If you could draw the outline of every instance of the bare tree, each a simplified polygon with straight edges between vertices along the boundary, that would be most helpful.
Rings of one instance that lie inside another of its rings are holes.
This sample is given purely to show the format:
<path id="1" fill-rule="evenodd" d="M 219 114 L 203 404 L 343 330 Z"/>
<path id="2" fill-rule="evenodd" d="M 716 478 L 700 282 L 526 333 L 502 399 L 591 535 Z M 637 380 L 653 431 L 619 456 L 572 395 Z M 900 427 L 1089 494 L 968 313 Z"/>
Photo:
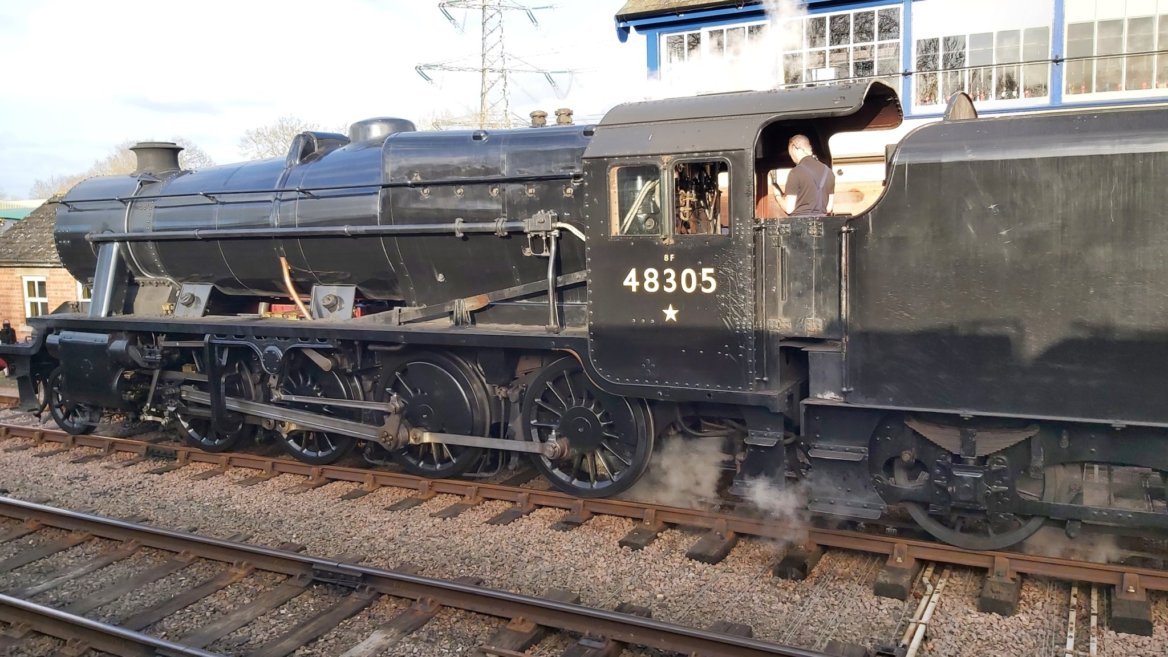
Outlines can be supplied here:
<path id="1" fill-rule="evenodd" d="M 45 179 L 36 179 L 29 193 L 32 198 L 47 198 L 55 194 L 63 193 L 81 181 L 91 177 L 133 173 L 136 167 L 136 157 L 130 149 L 137 142 L 127 141 L 116 145 L 107 156 L 97 161 L 85 171 L 77 174 L 55 174 Z M 172 140 L 184 149 L 179 156 L 180 165 L 185 169 L 200 169 L 214 166 L 214 161 L 207 153 L 188 139 L 177 137 Z"/>
<path id="2" fill-rule="evenodd" d="M 245 157 L 252 159 L 260 159 L 276 157 L 283 157 L 287 153 L 292 140 L 297 135 L 306 131 L 315 131 L 338 132 L 344 134 L 347 130 L 347 126 L 335 127 L 326 127 L 287 114 L 266 125 L 247 130 L 238 142 L 238 148 Z"/>
<path id="3" fill-rule="evenodd" d="M 38 179 L 34 182 L 29 191 L 30 198 L 40 199 L 41 198 L 50 198 L 55 194 L 64 192 L 81 180 L 88 176 L 81 174 L 75 174 L 73 175 L 53 175 L 44 179 Z"/>

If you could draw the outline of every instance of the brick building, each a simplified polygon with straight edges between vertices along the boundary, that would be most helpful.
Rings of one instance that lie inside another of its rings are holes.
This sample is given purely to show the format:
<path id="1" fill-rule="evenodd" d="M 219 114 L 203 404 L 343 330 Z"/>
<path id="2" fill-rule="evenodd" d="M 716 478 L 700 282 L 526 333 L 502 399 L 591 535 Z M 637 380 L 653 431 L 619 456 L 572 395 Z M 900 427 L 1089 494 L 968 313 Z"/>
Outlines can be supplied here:
<path id="1" fill-rule="evenodd" d="M 53 233 L 57 203 L 51 198 L 0 237 L 0 320 L 9 320 L 21 340 L 31 335 L 31 328 L 27 325 L 26 318 L 49 313 L 64 303 L 88 298 L 88 290 L 76 281 L 61 264 L 53 239 Z"/>

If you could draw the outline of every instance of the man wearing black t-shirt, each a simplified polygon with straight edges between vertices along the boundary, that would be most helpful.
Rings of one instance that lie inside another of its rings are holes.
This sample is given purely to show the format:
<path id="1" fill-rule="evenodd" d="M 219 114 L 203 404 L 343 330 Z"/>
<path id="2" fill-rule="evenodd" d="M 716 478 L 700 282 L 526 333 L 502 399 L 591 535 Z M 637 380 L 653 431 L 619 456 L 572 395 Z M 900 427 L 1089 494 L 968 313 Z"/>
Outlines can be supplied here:
<path id="1" fill-rule="evenodd" d="M 789 138 L 788 151 L 796 165 L 789 173 L 783 199 L 783 208 L 790 216 L 809 215 L 823 215 L 832 212 L 834 197 L 835 177 L 830 167 L 826 166 L 817 159 L 806 136 L 799 134 Z"/>

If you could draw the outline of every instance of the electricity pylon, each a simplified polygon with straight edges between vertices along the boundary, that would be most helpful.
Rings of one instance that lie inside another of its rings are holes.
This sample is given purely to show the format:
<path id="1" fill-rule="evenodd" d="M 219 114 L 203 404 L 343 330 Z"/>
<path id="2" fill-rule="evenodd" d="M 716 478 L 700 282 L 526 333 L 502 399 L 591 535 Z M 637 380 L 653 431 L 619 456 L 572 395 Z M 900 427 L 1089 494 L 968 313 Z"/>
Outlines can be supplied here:
<path id="1" fill-rule="evenodd" d="M 460 31 L 461 27 L 451 10 L 481 10 L 481 50 L 480 65 L 476 67 L 446 63 L 423 64 L 416 66 L 416 70 L 422 78 L 429 82 L 434 82 L 428 72 L 436 71 L 453 72 L 471 72 L 480 74 L 480 93 L 479 112 L 469 121 L 481 128 L 513 127 L 515 121 L 510 109 L 509 75 L 519 73 L 541 74 L 553 89 L 558 90 L 553 74 L 571 74 L 569 70 L 547 70 L 529 66 L 521 67 L 510 65 L 504 39 L 504 11 L 523 11 L 534 25 L 539 26 L 533 10 L 551 7 L 530 7 L 511 0 L 445 0 L 439 3 L 439 10 Z"/>

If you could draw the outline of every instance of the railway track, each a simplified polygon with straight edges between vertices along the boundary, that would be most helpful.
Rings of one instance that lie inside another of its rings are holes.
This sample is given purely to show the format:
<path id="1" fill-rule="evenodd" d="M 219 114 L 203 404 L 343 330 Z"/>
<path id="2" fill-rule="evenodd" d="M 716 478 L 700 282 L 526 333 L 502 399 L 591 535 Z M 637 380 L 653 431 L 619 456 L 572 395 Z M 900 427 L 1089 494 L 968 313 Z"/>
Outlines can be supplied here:
<path id="1" fill-rule="evenodd" d="M 804 526 L 732 513 L 662 506 L 632 501 L 605 499 L 579 499 L 558 492 L 464 480 L 432 480 L 396 472 L 337 466 L 313 466 L 292 460 L 249 454 L 210 454 L 181 445 L 99 436 L 71 436 L 55 430 L 0 424 L 0 439 L 20 439 L 22 444 L 7 449 L 22 449 L 37 445 L 56 444 L 60 447 L 40 453 L 48 455 L 75 450 L 87 451 L 73 460 L 84 461 L 122 454 L 133 456 L 118 463 L 138 463 L 157 457 L 172 461 L 150 472 L 170 472 L 195 463 L 214 464 L 214 468 L 195 475 L 199 480 L 221 475 L 232 469 L 253 470 L 255 474 L 238 482 L 245 486 L 283 475 L 297 475 L 305 479 L 292 489 L 304 491 L 334 482 L 351 482 L 361 485 L 341 497 L 354 500 L 385 486 L 413 491 L 389 508 L 398 511 L 418 506 L 441 494 L 462 498 L 433 514 L 449 518 L 491 499 L 509 502 L 512 506 L 487 521 L 492 524 L 507 524 L 539 508 L 556 508 L 567 512 L 557 524 L 564 528 L 579 526 L 593 516 L 608 515 L 632 519 L 638 523 L 620 542 L 634 550 L 645 546 L 668 527 L 698 529 L 705 532 L 687 553 L 692 558 L 712 564 L 727 555 L 741 535 L 790 542 L 793 536 L 799 537 L 772 569 L 776 575 L 799 580 L 809 574 L 825 550 L 842 549 L 882 555 L 888 560 L 875 585 L 878 594 L 903 599 L 911 594 L 921 568 L 927 563 L 984 570 L 986 579 L 979 608 L 1008 615 L 1015 610 L 1022 577 L 1033 576 L 1057 579 L 1111 592 L 1111 627 L 1119 631 L 1150 635 L 1152 630 L 1146 595 L 1148 591 L 1168 591 L 1168 572 L 1122 564 L 1097 563 L 1015 552 L 973 552 L 942 544 L 898 536 Z"/>
<path id="2" fill-rule="evenodd" d="M 0 577 L 91 541 L 102 542 L 102 549 L 86 561 L 44 570 L 38 577 L 0 595 L 0 619 L 10 624 L 0 646 L 12 648 L 31 633 L 51 636 L 70 645 L 76 655 L 90 648 L 116 655 L 217 655 L 216 642 L 235 632 L 246 631 L 247 625 L 318 586 L 342 591 L 335 604 L 306 617 L 290 619 L 279 634 L 244 652 L 256 657 L 281 657 L 315 641 L 342 621 L 378 603 L 383 596 L 407 600 L 406 609 L 343 653 L 348 657 L 379 654 L 446 608 L 501 619 L 493 639 L 477 647 L 481 654 L 505 657 L 521 653 L 548 632 L 568 632 L 581 635 L 575 647 L 563 654 L 581 657 L 617 654 L 626 645 L 645 646 L 683 654 L 735 657 L 757 656 L 826 657 L 823 653 L 769 643 L 726 632 L 732 624 L 716 624 L 713 629 L 688 628 L 647 618 L 637 608 L 621 607 L 612 611 L 576 605 L 563 591 L 542 599 L 484 588 L 471 579 L 446 581 L 413 575 L 407 569 L 385 570 L 350 561 L 304 555 L 290 549 L 272 548 L 169 530 L 0 497 L 0 517 L 9 521 L 0 535 L 0 544 L 19 539 L 28 546 L 0 562 Z M 262 575 L 280 579 L 254 600 L 222 616 L 207 618 L 201 626 L 172 641 L 150 635 L 147 630 L 233 584 Z M 86 618 L 84 614 L 116 599 L 133 598 L 135 591 L 200 562 L 208 562 L 215 572 L 198 583 L 122 616 L 116 625 Z M 118 580 L 64 608 L 49 608 L 30 599 L 49 590 L 76 584 L 81 578 L 145 551 L 158 552 L 157 565 Z"/>

